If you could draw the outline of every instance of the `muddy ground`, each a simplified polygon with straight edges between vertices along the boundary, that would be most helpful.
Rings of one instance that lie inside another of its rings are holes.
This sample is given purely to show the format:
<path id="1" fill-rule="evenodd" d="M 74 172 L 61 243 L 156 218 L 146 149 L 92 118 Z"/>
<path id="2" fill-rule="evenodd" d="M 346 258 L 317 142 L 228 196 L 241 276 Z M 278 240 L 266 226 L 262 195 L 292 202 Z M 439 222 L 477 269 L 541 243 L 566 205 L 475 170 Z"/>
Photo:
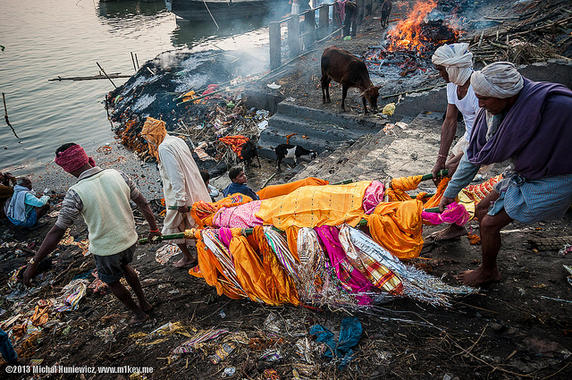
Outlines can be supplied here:
<path id="1" fill-rule="evenodd" d="M 288 379 L 465 378 L 504 379 L 514 377 L 568 379 L 572 377 L 572 290 L 562 265 L 572 265 L 570 253 L 560 253 L 563 240 L 572 237 L 572 209 L 562 219 L 530 225 L 510 224 L 502 233 L 503 245 L 498 259 L 503 281 L 481 289 L 479 294 L 455 299 L 450 309 L 438 308 L 401 298 L 363 311 L 319 310 L 291 306 L 271 307 L 245 300 L 237 301 L 217 296 L 215 289 L 171 265 L 177 257 L 164 266 L 155 261 L 156 246 L 140 245 L 136 252 L 133 265 L 139 272 L 147 296 L 154 307 L 150 320 L 141 327 L 128 326 L 129 315 L 112 294 L 97 294 L 89 289 L 77 310 L 56 314 L 52 310 L 41 334 L 27 346 L 16 344 L 23 366 L 41 362 L 41 366 L 110 366 L 153 367 L 153 372 L 145 377 L 157 379 L 204 378 Z M 246 168 L 250 184 L 256 191 L 267 182 L 273 184 L 313 174 L 334 181 L 347 178 L 370 179 L 418 173 L 436 156 L 439 115 L 426 115 L 409 124 L 409 129 L 377 134 L 361 139 L 351 147 L 319 158 L 310 164 L 276 173 L 274 162 L 261 159 L 262 168 Z M 5 320 L 18 313 L 32 310 L 37 300 L 58 297 L 62 288 L 75 277 L 94 269 L 93 257 L 83 257 L 77 246 L 61 246 L 51 256 L 51 267 L 34 283 L 43 285 L 29 290 L 8 288 L 9 275 L 32 256 L 57 218 L 46 216 L 35 231 L 20 231 L 0 222 L 0 272 L 1 290 L 0 319 Z M 424 229 L 425 245 L 420 257 L 412 263 L 452 284 L 457 284 L 454 275 L 460 271 L 478 266 L 480 260 L 480 246 L 470 244 L 466 236 L 438 244 L 427 237 L 438 227 Z M 354 314 L 363 325 L 363 336 L 355 350 L 355 357 L 344 371 L 321 357 L 321 349 L 308 333 L 309 327 L 318 322 L 337 334 L 342 319 Z M 156 215 L 161 211 L 157 171 L 152 164 L 143 164 L 132 154 L 112 144 L 112 155 L 101 154 L 95 158 L 101 165 L 117 167 L 133 177 L 152 203 Z M 209 342 L 194 352 L 172 358 L 171 351 L 200 329 L 229 329 L 233 334 L 235 350 L 217 365 L 208 359 L 225 340 L 224 336 Z M 55 191 L 51 206 L 56 212 L 63 193 L 72 181 L 51 163 L 42 175 L 32 178 L 38 190 L 48 186 Z M 289 88 L 288 81 L 282 82 L 284 95 L 303 99 L 303 105 L 321 107 L 320 89 L 300 84 L 309 79 L 302 76 Z M 169 322 L 180 322 L 184 328 L 173 334 L 142 336 Z M 87 238 L 86 226 L 78 221 L 70 233 L 77 242 Z M 416 143 L 433 147 L 426 151 L 416 150 L 414 157 L 403 145 Z M 338 41 L 362 51 L 371 41 Z M 139 233 L 143 237 L 148 229 L 140 213 L 136 212 Z M 362 106 L 355 92 L 348 103 L 357 114 Z M 261 359 L 268 349 L 279 350 L 276 360 Z M 300 74 L 309 75 L 313 87 L 318 84 L 314 71 L 299 69 Z M 223 176 L 212 180 L 221 189 L 229 180 Z M 75 375 L 80 379 L 107 378 L 111 375 Z M 332 100 L 341 98 L 341 88 L 333 87 Z M 130 372 L 110 378 L 142 378 Z M 68 378 L 72 375 L 41 375 L 40 378 Z M 537 246 L 552 237 L 553 246 Z M 471 221 L 470 231 L 478 234 L 478 226 Z M 335 111 L 339 104 L 325 105 Z M 27 378 L 31 375 L 12 375 L 18 378 Z M 306 61 L 318 64 L 311 56 Z"/>
<path id="2" fill-rule="evenodd" d="M 570 353 L 572 346 L 571 313 L 572 289 L 568 283 L 562 264 L 572 264 L 572 258 L 555 250 L 535 250 L 527 241 L 550 237 L 570 237 L 572 233 L 572 211 L 562 220 L 525 226 L 513 223 L 505 229 L 499 263 L 504 280 L 481 290 L 479 294 L 456 299 L 450 309 L 438 308 L 403 299 L 358 312 L 338 310 L 312 310 L 301 307 L 271 307 L 245 300 L 237 301 L 218 296 L 205 282 L 171 266 L 176 257 L 164 266 L 155 261 L 156 246 L 138 246 L 133 266 L 138 270 L 147 296 L 154 306 L 150 321 L 141 327 L 128 327 L 129 315 L 112 294 L 94 294 L 90 289 L 76 310 L 57 314 L 50 311 L 48 322 L 37 340 L 27 347 L 20 347 L 21 363 L 26 365 L 42 359 L 42 365 L 154 367 L 148 378 L 223 378 L 234 369 L 233 378 L 265 379 L 277 374 L 281 378 L 325 379 L 334 378 L 512 378 L 519 376 L 538 378 L 569 378 L 572 373 Z M 51 257 L 51 268 L 38 280 L 43 286 L 22 297 L 6 286 L 9 274 L 29 259 L 55 221 L 55 217 L 44 217 L 40 228 L 33 232 L 17 231 L 3 223 L 0 243 L 3 321 L 18 312 L 29 310 L 38 300 L 60 296 L 62 288 L 76 276 L 94 269 L 93 257 L 83 257 L 78 246 L 61 246 Z M 453 276 L 460 271 L 477 266 L 480 260 L 480 247 L 469 244 L 466 236 L 446 243 L 432 243 L 428 238 L 421 256 L 412 263 L 452 284 L 457 283 Z M 357 346 L 354 360 L 343 370 L 321 358 L 320 348 L 308 334 L 308 328 L 317 322 L 337 333 L 342 319 L 351 314 L 355 315 L 363 325 L 363 337 Z M 236 349 L 222 362 L 213 365 L 209 359 L 225 337 L 207 343 L 195 352 L 169 359 L 170 352 L 198 329 L 223 328 L 242 335 L 234 342 Z M 350 159 L 343 162 L 334 154 L 293 170 L 285 170 L 271 182 L 285 180 L 301 170 L 296 177 L 314 174 L 318 167 L 324 178 L 334 180 L 347 174 L 353 157 L 360 154 L 367 141 L 376 144 L 375 139 L 364 138 L 340 154 Z M 263 169 L 249 168 L 250 184 L 257 190 L 274 172 L 274 162 L 262 160 Z M 141 168 L 135 163 L 125 166 L 125 171 L 138 178 L 142 187 L 155 182 L 150 168 Z M 185 328 L 179 333 L 141 337 L 132 334 L 151 332 L 168 322 L 180 322 Z M 387 139 L 387 155 L 402 141 L 417 138 L 414 121 L 405 135 L 379 137 Z M 86 226 L 79 221 L 70 231 L 77 242 L 87 237 Z M 259 359 L 269 349 L 279 350 L 279 359 L 272 361 Z M 140 214 L 136 212 L 139 232 L 143 236 L 148 229 Z M 302 357 L 296 345 L 307 341 L 308 347 Z M 418 162 L 402 162 L 413 171 Z M 162 207 L 153 200 L 154 211 L 158 214 Z M 108 378 L 110 375 L 86 376 L 77 378 Z M 425 237 L 438 228 L 432 227 L 424 231 Z M 476 234 L 479 228 L 472 222 L 470 229 Z M 59 199 L 54 197 L 55 211 Z M 150 173 L 141 180 L 141 173 Z M 127 374 L 112 378 L 127 378 Z M 117 159 L 110 157 L 113 166 Z M 391 174 L 394 166 L 386 169 Z"/>

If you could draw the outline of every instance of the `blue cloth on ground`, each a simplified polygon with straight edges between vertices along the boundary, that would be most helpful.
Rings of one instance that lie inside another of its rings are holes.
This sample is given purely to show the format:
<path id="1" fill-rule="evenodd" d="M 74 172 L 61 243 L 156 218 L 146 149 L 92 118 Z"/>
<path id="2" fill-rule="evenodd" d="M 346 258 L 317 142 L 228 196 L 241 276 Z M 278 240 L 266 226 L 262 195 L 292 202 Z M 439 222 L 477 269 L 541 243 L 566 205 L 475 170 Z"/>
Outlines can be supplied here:
<path id="1" fill-rule="evenodd" d="M 338 367 L 341 369 L 345 368 L 353 358 L 354 351 L 351 349 L 356 346 L 361 338 L 362 332 L 362 325 L 356 317 L 348 317 L 343 320 L 341 324 L 338 342 L 334 342 L 334 334 L 323 326 L 318 324 L 314 325 L 310 328 L 309 333 L 317 337 L 317 341 L 325 344 L 328 348 L 324 354 L 324 356 L 330 359 L 334 357 L 342 359 Z"/>
<path id="2" fill-rule="evenodd" d="M 17 362 L 17 354 L 13 348 L 7 333 L 4 330 L 0 329 L 0 352 L 5 361 L 9 364 L 13 364 Z"/>

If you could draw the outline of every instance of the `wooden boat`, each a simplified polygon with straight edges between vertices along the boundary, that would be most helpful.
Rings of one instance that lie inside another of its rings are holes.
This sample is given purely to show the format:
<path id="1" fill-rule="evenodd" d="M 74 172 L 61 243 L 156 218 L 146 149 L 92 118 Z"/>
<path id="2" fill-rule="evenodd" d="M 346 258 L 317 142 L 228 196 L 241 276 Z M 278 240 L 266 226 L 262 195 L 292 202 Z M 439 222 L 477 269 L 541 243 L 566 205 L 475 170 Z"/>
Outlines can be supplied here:
<path id="1" fill-rule="evenodd" d="M 180 18 L 190 21 L 196 21 L 209 22 L 214 18 L 218 24 L 222 21 L 233 19 L 245 19 L 264 16 L 268 14 L 277 0 L 183 0 L 165 0 L 166 8 Z"/>

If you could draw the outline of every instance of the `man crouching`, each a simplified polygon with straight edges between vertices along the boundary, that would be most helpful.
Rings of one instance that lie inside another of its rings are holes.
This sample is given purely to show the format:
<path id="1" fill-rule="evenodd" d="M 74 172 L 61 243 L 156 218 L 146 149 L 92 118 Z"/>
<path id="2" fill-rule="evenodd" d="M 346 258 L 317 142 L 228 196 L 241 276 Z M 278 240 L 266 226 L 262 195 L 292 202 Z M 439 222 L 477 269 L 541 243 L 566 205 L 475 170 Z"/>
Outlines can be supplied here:
<path id="1" fill-rule="evenodd" d="M 444 193 L 440 206 L 441 210 L 455 199 L 460 190 L 471 182 L 481 166 L 511 160 L 511 166 L 503 174 L 503 180 L 496 185 L 494 190 L 478 204 L 476 214 L 480 224 L 482 263 L 477 269 L 463 272 L 457 277 L 467 285 L 479 285 L 500 280 L 501 276 L 497 266 L 497 257 L 501 245 L 500 230 L 514 220 L 524 223 L 531 223 L 563 215 L 572 203 L 572 161 L 569 156 L 572 142 L 572 91 L 564 86 L 546 82 L 533 82 L 523 77 L 510 62 L 496 62 L 471 75 L 471 84 L 482 108 L 475 120 L 469 145 Z"/>
<path id="2" fill-rule="evenodd" d="M 145 198 L 130 179 L 124 174 L 114 169 L 103 169 L 97 166 L 91 157 L 87 156 L 83 148 L 76 144 L 71 143 L 63 145 L 57 149 L 55 162 L 67 172 L 78 178 L 78 182 L 69 188 L 65 197 L 56 223 L 45 237 L 38 251 L 30 261 L 23 275 L 24 283 L 29 286 L 31 278 L 35 276 L 39 262 L 56 248 L 68 228 L 81 213 L 88 228 L 89 250 L 94 256 L 99 278 L 109 286 L 113 294 L 128 308 L 135 314 L 130 323 L 141 322 L 149 318 L 147 314 L 152 307 L 146 300 L 137 274 L 130 265 L 138 238 L 132 211 L 129 201 L 132 200 L 142 212 L 150 227 L 150 238 L 160 235 L 154 216 Z M 119 281 L 123 276 L 134 292 L 139 302 L 135 302 L 127 288 Z"/>

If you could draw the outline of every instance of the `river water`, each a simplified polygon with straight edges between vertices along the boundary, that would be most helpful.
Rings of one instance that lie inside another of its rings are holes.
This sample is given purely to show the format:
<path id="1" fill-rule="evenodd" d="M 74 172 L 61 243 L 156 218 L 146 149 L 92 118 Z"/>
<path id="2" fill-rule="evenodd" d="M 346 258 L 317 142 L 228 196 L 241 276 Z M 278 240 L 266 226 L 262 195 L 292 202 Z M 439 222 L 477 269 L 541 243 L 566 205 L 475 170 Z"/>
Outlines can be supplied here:
<path id="1" fill-rule="evenodd" d="M 16 138 L 4 120 L 0 120 L 0 169 L 26 173 L 36 171 L 53 158 L 55 149 L 63 143 L 76 142 L 91 150 L 112 141 L 113 137 L 102 101 L 106 93 L 114 88 L 108 80 L 70 81 L 47 81 L 51 78 L 98 75 L 97 61 L 107 73 L 134 74 L 130 51 L 136 53 L 140 65 L 162 52 L 178 48 L 231 48 L 237 44 L 248 45 L 253 44 L 264 45 L 267 41 L 268 30 L 260 27 L 266 20 L 256 20 L 261 24 L 233 24 L 218 32 L 212 23 L 201 25 L 177 22 L 174 15 L 166 10 L 163 1 L 149 2 L 129 0 L 101 3 L 97 0 L 0 0 L 0 45 L 5 47 L 0 53 L 0 91 L 5 93 L 9 120 L 20 139 Z M 112 79 L 116 86 L 122 84 L 127 79 Z"/>

